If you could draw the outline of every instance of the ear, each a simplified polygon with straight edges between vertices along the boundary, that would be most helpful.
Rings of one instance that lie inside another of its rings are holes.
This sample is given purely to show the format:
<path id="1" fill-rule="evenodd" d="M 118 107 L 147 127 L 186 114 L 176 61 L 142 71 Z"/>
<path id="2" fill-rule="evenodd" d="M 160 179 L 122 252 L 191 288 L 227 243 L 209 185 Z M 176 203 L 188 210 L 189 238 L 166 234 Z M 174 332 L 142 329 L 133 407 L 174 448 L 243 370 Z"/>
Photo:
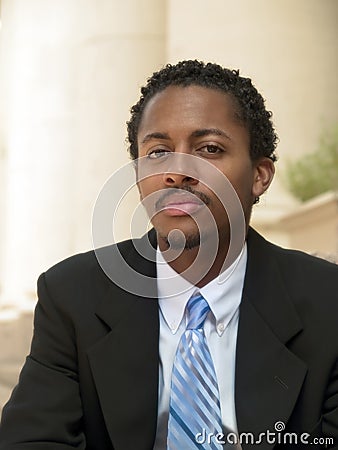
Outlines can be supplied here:
<path id="1" fill-rule="evenodd" d="M 273 179 L 275 171 L 275 166 L 273 162 L 269 157 L 263 157 L 254 163 L 255 168 L 255 172 L 254 177 L 252 188 L 252 194 L 254 198 L 260 197 L 269 187 Z"/>

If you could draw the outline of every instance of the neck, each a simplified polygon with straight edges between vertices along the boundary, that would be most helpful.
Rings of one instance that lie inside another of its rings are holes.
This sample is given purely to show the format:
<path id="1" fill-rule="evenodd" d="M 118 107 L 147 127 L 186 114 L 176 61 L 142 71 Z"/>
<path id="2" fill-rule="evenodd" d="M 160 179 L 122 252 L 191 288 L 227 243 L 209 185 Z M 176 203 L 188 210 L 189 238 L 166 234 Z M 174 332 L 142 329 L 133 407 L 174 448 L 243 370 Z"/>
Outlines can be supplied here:
<path id="1" fill-rule="evenodd" d="M 218 276 L 219 276 L 222 271 L 223 265 L 229 249 L 229 242 L 222 242 L 222 245 L 219 245 L 215 255 L 211 254 L 207 242 L 201 244 L 191 249 L 185 249 L 180 252 L 178 256 L 176 251 L 171 249 L 159 238 L 159 247 L 166 261 L 175 271 L 192 284 L 200 288 L 204 286 Z"/>

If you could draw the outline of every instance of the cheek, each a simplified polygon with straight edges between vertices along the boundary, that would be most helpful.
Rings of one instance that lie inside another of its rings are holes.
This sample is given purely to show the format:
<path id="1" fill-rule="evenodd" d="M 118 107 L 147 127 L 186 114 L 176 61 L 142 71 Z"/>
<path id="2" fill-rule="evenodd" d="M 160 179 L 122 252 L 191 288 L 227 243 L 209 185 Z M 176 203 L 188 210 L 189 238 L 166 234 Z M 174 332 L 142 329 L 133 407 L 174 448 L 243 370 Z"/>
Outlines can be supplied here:
<path id="1" fill-rule="evenodd" d="M 252 191 L 252 187 L 254 179 L 254 172 L 251 163 L 245 163 L 241 165 L 235 165 L 228 167 L 226 171 L 221 171 L 225 176 L 230 184 L 237 194 L 240 199 L 245 198 L 251 195 Z M 222 184 L 224 190 L 224 184 Z"/>
<path id="2" fill-rule="evenodd" d="M 231 183 L 232 183 L 236 190 L 238 190 L 242 192 L 251 192 L 252 187 L 254 179 L 254 171 L 252 166 L 251 164 L 247 166 L 240 169 L 242 170 L 235 171 L 230 175 L 229 179 Z"/>
<path id="3" fill-rule="evenodd" d="M 158 191 L 160 188 L 160 182 L 159 177 L 152 176 L 154 177 L 148 177 L 138 182 L 137 181 L 138 191 L 139 189 L 141 199 L 144 199 L 149 195 L 154 192 Z"/>
<path id="4" fill-rule="evenodd" d="M 252 206 L 253 196 L 253 191 L 254 175 L 252 170 L 248 170 L 235 174 L 237 176 L 229 177 L 229 181 L 230 181 L 239 199 L 243 209 L 246 210 Z"/>

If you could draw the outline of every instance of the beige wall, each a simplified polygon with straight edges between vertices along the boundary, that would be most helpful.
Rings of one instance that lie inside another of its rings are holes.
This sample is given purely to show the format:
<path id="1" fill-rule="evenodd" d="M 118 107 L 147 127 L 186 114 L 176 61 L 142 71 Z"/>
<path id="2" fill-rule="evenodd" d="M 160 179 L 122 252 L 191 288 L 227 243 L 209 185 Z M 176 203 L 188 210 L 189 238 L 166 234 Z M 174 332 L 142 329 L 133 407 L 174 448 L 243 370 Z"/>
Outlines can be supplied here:
<path id="1" fill-rule="evenodd" d="M 265 236 L 270 236 L 272 240 L 283 246 L 304 251 L 338 263 L 338 192 L 327 192 L 292 209 L 279 218 L 272 222 L 260 222 L 259 227 Z"/>
<path id="2" fill-rule="evenodd" d="M 298 209 L 290 213 L 281 219 L 276 225 L 279 229 L 284 230 L 289 236 L 288 247 L 299 249 L 322 257 L 326 257 L 338 263 L 338 198 L 337 193 L 326 193 L 308 202 Z"/>

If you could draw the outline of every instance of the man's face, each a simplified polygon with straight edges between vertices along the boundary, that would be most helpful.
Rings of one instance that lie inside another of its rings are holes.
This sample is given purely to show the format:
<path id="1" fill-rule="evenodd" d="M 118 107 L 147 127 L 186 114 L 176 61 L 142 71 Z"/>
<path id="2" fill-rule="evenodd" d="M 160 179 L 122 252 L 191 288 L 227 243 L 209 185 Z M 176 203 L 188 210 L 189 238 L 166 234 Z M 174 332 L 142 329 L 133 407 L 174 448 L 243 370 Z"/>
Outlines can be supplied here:
<path id="1" fill-rule="evenodd" d="M 178 230 L 186 238 L 186 248 L 193 248 L 208 238 L 209 233 L 214 232 L 216 223 L 220 244 L 229 242 L 229 222 L 226 209 L 214 189 L 210 188 L 214 180 L 210 179 L 209 185 L 207 177 L 208 170 L 204 170 L 203 166 L 212 165 L 228 178 L 236 192 L 241 203 L 246 223 L 248 224 L 254 199 L 266 190 L 259 182 L 262 175 L 259 162 L 253 164 L 249 153 L 250 139 L 248 131 L 235 115 L 235 104 L 231 96 L 217 90 L 192 85 L 187 87 L 170 86 L 153 97 L 145 107 L 139 128 L 138 137 L 139 158 L 150 174 L 156 174 L 145 177 L 139 176 L 138 183 L 141 199 L 147 203 L 147 198 L 154 198 L 155 212 L 152 216 L 152 223 L 158 234 L 160 249 L 168 245 L 168 235 L 173 230 Z M 176 172 L 171 162 L 180 155 L 185 155 L 179 164 L 180 170 Z M 187 154 L 200 158 L 188 158 Z M 159 172 L 155 167 L 164 167 Z M 210 212 L 215 221 L 210 220 Z M 194 160 L 202 163 L 195 164 Z"/>

